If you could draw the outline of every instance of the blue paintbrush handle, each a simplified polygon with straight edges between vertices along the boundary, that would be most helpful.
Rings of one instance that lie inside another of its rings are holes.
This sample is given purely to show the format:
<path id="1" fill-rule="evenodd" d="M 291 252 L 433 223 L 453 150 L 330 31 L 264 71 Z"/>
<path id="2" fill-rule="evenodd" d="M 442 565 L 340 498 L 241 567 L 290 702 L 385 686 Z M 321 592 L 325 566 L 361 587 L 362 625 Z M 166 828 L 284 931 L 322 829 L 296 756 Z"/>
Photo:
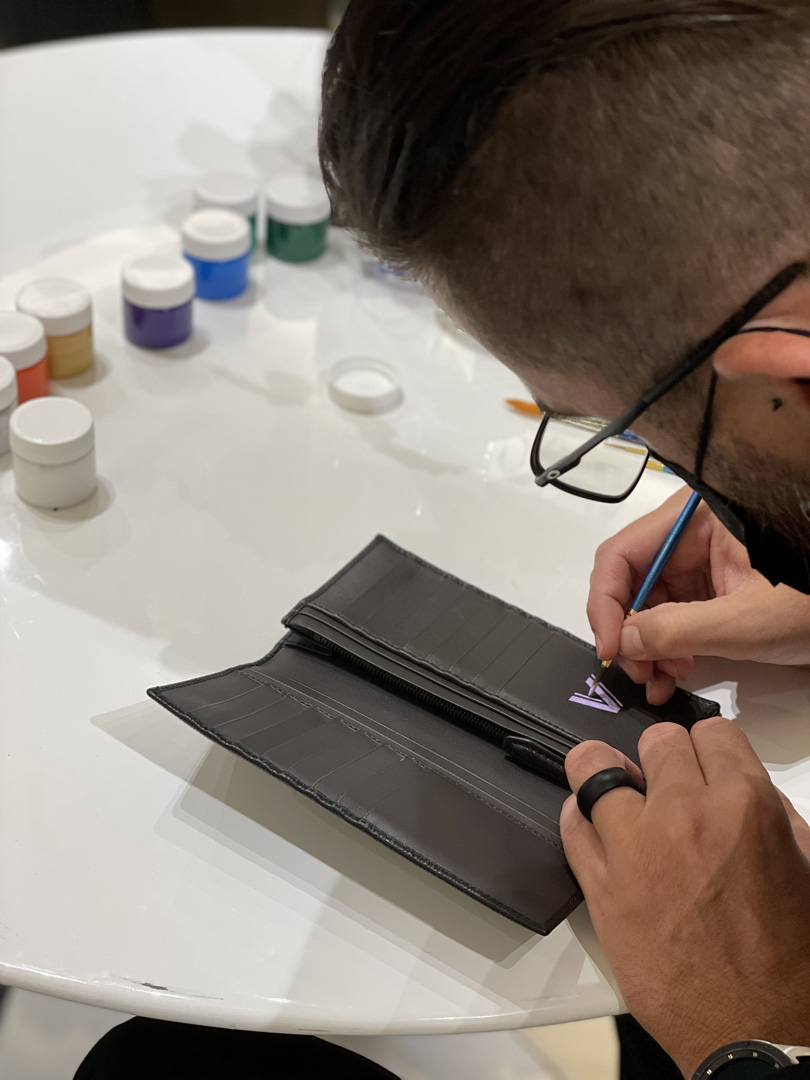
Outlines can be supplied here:
<path id="1" fill-rule="evenodd" d="M 631 612 L 637 612 L 642 610 L 661 573 L 666 565 L 701 500 L 701 496 L 695 491 L 689 499 L 654 561 L 631 607 Z"/>

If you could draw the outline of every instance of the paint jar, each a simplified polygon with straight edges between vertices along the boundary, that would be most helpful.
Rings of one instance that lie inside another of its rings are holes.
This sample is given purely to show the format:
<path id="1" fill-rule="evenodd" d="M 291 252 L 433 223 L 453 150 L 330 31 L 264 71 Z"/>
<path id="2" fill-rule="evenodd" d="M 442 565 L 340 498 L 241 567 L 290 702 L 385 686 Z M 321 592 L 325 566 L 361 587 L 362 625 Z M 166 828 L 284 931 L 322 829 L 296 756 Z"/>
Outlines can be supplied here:
<path id="1" fill-rule="evenodd" d="M 196 280 L 196 295 L 202 299 L 223 300 L 239 295 L 247 289 L 249 258 L 251 246 L 250 229 L 246 218 L 231 211 L 218 209 L 203 209 L 192 214 L 183 222 L 182 233 L 184 254 L 193 267 Z"/>
<path id="2" fill-rule="evenodd" d="M 279 259 L 289 262 L 304 262 L 313 260 L 323 255 L 326 249 L 327 230 L 331 216 L 330 202 L 323 183 L 309 176 L 301 174 L 280 176 L 270 182 L 265 189 L 266 243 L 268 252 Z"/>
<path id="3" fill-rule="evenodd" d="M 22 289 L 17 298 L 16 305 L 18 310 L 39 319 L 44 328 L 47 340 L 48 370 L 50 377 L 55 378 L 74 376 L 87 370 L 93 362 L 92 321 L 92 302 L 90 293 L 83 285 L 66 279 L 48 278 L 36 281 Z"/>
<path id="4" fill-rule="evenodd" d="M 93 416 L 84 405 L 74 400 L 60 397 L 49 397 L 28 402 L 15 410 L 10 420 L 10 437 L 16 489 L 22 499 L 35 506 L 48 509 L 63 509 L 77 504 L 93 494 L 97 483 L 95 457 Z"/>
<path id="5" fill-rule="evenodd" d="M 15 367 L 19 402 L 23 403 L 33 398 L 47 395 L 49 391 L 47 360 L 47 345 L 44 327 L 36 317 L 19 312 L 0 312 L 0 354 L 6 357 Z"/>
<path id="6" fill-rule="evenodd" d="M 228 210 L 242 215 L 248 220 L 251 236 L 251 249 L 255 249 L 259 200 L 258 186 L 253 178 L 243 174 L 224 172 L 207 174 L 197 184 L 193 190 L 196 209 L 215 208 Z"/>
<path id="7" fill-rule="evenodd" d="M 179 345 L 188 339 L 192 332 L 192 303 L 195 290 L 194 271 L 186 260 L 180 257 L 156 255 L 135 258 L 125 265 L 122 271 L 122 286 L 125 336 L 133 345 L 149 349 L 161 349 Z"/>
<path id="8" fill-rule="evenodd" d="M 4 357 L 0 356 L 0 455 L 7 453 L 10 449 L 9 442 L 9 423 L 11 415 L 18 403 L 16 370 L 11 362 Z"/>

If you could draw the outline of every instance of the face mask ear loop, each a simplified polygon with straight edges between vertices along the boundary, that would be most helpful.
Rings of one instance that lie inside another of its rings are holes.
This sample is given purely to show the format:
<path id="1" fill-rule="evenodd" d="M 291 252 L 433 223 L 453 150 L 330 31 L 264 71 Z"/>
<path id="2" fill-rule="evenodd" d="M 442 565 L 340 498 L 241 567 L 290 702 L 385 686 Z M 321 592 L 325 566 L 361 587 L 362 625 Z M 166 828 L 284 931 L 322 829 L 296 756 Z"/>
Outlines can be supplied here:
<path id="1" fill-rule="evenodd" d="M 713 408 L 718 378 L 717 372 L 713 372 L 709 388 L 706 407 L 699 438 L 695 463 L 695 475 L 697 480 L 702 480 L 702 470 L 710 436 L 712 424 Z"/>

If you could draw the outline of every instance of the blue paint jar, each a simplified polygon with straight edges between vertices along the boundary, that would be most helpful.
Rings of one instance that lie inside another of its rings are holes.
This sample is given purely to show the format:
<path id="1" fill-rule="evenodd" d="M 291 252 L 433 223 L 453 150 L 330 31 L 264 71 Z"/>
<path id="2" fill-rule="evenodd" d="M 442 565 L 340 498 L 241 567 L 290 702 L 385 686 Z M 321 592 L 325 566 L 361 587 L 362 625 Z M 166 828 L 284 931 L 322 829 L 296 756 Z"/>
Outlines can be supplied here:
<path id="1" fill-rule="evenodd" d="M 251 237 L 249 223 L 245 217 L 232 211 L 217 209 L 203 209 L 192 214 L 182 223 L 183 253 L 193 267 L 196 281 L 196 295 L 200 298 L 212 300 L 224 300 L 240 295 L 247 288 Z"/>
<path id="2" fill-rule="evenodd" d="M 194 270 L 184 258 L 157 255 L 136 258 L 125 265 L 122 272 L 122 286 L 125 336 L 133 345 L 149 349 L 162 349 L 178 345 L 187 340 L 192 332 L 192 303 L 195 292 Z"/>

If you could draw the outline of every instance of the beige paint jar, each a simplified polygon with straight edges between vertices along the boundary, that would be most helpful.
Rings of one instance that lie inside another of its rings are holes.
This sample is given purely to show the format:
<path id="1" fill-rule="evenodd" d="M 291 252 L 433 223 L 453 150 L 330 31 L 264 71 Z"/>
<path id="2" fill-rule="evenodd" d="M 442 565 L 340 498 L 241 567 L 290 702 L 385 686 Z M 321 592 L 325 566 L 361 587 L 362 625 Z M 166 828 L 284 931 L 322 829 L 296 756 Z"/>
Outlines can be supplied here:
<path id="1" fill-rule="evenodd" d="M 17 309 L 40 320 L 44 327 L 47 340 L 49 376 L 53 378 L 71 377 L 86 371 L 93 361 L 92 318 L 92 302 L 90 292 L 81 284 L 67 279 L 47 278 L 38 280 L 23 288 L 16 298 Z"/>
<path id="2" fill-rule="evenodd" d="M 10 440 L 17 493 L 24 501 L 41 508 L 58 510 L 76 505 L 91 495 L 97 486 L 93 416 L 87 407 L 75 400 L 58 397 L 46 397 L 32 400 L 18 407 L 12 414 L 10 424 Z"/>

